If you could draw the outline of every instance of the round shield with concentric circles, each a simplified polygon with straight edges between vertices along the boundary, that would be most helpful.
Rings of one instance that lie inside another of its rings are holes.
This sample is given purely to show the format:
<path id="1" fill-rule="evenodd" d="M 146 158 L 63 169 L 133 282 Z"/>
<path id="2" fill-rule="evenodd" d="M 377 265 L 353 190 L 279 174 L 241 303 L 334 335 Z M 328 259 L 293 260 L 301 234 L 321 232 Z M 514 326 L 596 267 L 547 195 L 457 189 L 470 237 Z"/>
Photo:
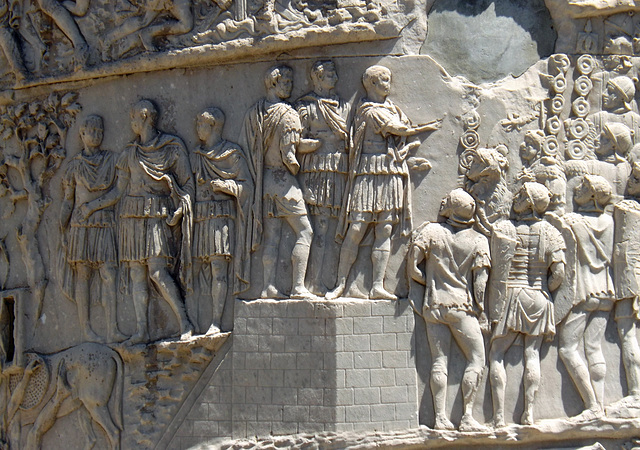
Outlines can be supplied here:
<path id="1" fill-rule="evenodd" d="M 578 117 L 583 118 L 589 114 L 590 110 L 590 106 L 587 100 L 583 97 L 578 97 L 572 104 L 572 110 L 574 114 Z"/>
<path id="2" fill-rule="evenodd" d="M 569 128 L 569 132 L 570 136 L 574 139 L 584 139 L 587 135 L 589 131 L 589 127 L 586 121 L 582 118 L 578 118 L 571 121 Z"/>
<path id="3" fill-rule="evenodd" d="M 553 116 L 549 118 L 548 119 L 546 125 L 547 132 L 552 135 L 556 135 L 560 132 L 562 125 L 561 121 L 560 120 L 557 116 Z"/>
<path id="4" fill-rule="evenodd" d="M 580 160 L 584 159 L 587 153 L 587 147 L 582 141 L 578 140 L 572 140 L 568 142 L 566 152 L 569 159 L 576 160 Z"/>
<path id="5" fill-rule="evenodd" d="M 552 135 L 545 137 L 545 142 L 543 148 L 543 156 L 549 156 L 553 157 L 557 156 L 558 152 L 559 145 L 556 136 Z"/>
<path id="6" fill-rule="evenodd" d="M 476 131 L 472 130 L 467 130 L 460 138 L 461 145 L 466 149 L 474 149 L 478 147 L 479 143 L 479 137 Z"/>
<path id="7" fill-rule="evenodd" d="M 480 123 L 480 116 L 475 109 L 466 113 L 463 117 L 463 121 L 465 130 L 476 130 Z"/>
<path id="8" fill-rule="evenodd" d="M 565 79 L 564 74 L 558 74 L 553 80 L 551 84 L 554 91 L 555 92 L 559 94 L 562 93 L 566 90 L 567 84 L 566 77 Z"/>
<path id="9" fill-rule="evenodd" d="M 579 95 L 585 97 L 590 93 L 593 87 L 593 83 L 589 77 L 582 75 L 575 81 L 574 86 L 574 91 Z"/>
<path id="10" fill-rule="evenodd" d="M 586 54 L 579 57 L 576 64 L 576 67 L 579 73 L 583 75 L 588 75 L 592 73 L 595 67 L 595 59 L 590 55 Z"/>
<path id="11" fill-rule="evenodd" d="M 554 96 L 552 100 L 551 101 L 550 109 L 552 113 L 558 115 L 563 111 L 565 103 L 565 99 L 563 95 L 557 94 L 559 95 Z"/>

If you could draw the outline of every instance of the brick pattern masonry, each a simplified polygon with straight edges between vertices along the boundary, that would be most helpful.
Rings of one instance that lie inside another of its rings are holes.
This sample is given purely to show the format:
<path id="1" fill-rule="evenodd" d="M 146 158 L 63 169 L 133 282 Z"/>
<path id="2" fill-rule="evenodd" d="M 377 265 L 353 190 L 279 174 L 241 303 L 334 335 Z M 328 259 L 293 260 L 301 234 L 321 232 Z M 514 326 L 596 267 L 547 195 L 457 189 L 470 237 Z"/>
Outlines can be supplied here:
<path id="1" fill-rule="evenodd" d="M 184 448 L 216 438 L 234 438 L 329 431 L 382 431 L 401 430 L 418 426 L 417 377 L 414 350 L 414 317 L 410 308 L 403 308 L 395 301 L 342 300 L 334 301 L 237 301 L 231 349 L 172 440 L 172 448 Z"/>

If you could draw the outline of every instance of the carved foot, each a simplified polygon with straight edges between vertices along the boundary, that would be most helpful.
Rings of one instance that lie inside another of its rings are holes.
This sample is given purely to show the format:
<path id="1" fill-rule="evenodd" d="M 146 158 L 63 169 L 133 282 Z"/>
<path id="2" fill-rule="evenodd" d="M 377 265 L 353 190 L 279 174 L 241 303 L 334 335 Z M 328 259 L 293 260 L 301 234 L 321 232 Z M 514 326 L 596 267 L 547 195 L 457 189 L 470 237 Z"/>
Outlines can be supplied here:
<path id="1" fill-rule="evenodd" d="M 592 408 L 584 410 L 583 412 L 577 415 L 570 418 L 569 420 L 572 422 L 587 422 L 591 421 L 596 420 L 604 416 L 604 411 L 598 406 Z"/>
<path id="2" fill-rule="evenodd" d="M 634 418 L 638 417 L 638 410 L 640 410 L 640 395 L 629 395 L 613 403 L 606 407 L 606 415 L 611 418 Z"/>
<path id="3" fill-rule="evenodd" d="M 376 286 L 374 285 L 369 294 L 369 298 L 372 299 L 396 300 L 397 300 L 397 296 L 389 292 L 382 286 Z"/>
<path id="4" fill-rule="evenodd" d="M 331 291 L 326 294 L 325 298 L 329 300 L 334 300 L 340 297 L 344 292 L 346 286 L 346 281 L 341 281 L 336 287 L 335 289 Z"/>
<path id="5" fill-rule="evenodd" d="M 464 432 L 482 432 L 489 431 L 488 427 L 480 423 L 470 415 L 464 414 L 459 427 L 459 431 Z"/>
<path id="6" fill-rule="evenodd" d="M 327 288 L 320 282 L 316 283 L 313 283 L 310 287 L 310 291 L 317 296 L 325 297 L 323 296 L 325 296 L 327 292 Z"/>
<path id="7" fill-rule="evenodd" d="M 75 71 L 80 70 L 86 67 L 89 56 L 89 48 L 85 43 L 77 48 L 75 52 L 74 59 Z"/>
<path id="8" fill-rule="evenodd" d="M 534 412 L 530 411 L 525 410 L 522 415 L 520 423 L 523 425 L 532 425 L 534 424 L 533 413 Z"/>
<path id="9" fill-rule="evenodd" d="M 506 427 L 506 423 L 503 414 L 496 414 L 493 420 L 493 424 L 494 428 L 502 428 Z"/>
<path id="10" fill-rule="evenodd" d="M 282 299 L 286 298 L 275 286 L 271 285 L 265 288 L 262 292 L 260 296 L 260 298 L 265 299 Z"/>
<path id="11" fill-rule="evenodd" d="M 313 299 L 317 297 L 305 287 L 301 286 L 302 287 L 297 287 L 292 290 L 290 297 L 292 299 Z"/>
<path id="12" fill-rule="evenodd" d="M 153 38 L 150 34 L 143 31 L 144 32 L 140 32 L 140 39 L 145 50 L 149 52 L 156 52 L 159 50 L 153 42 Z"/>
<path id="13" fill-rule="evenodd" d="M 128 339 L 124 341 L 125 346 L 126 345 L 134 345 L 146 343 L 148 339 L 147 338 L 146 333 L 142 332 L 137 332 Z"/>
<path id="14" fill-rule="evenodd" d="M 104 343 L 104 339 L 101 337 L 90 328 L 87 328 L 83 330 L 83 332 L 84 338 L 86 342 L 89 342 Z"/>
<path id="15" fill-rule="evenodd" d="M 193 335 L 195 330 L 192 324 L 187 320 L 183 320 L 180 327 L 180 334 L 181 332 L 180 339 L 181 341 L 190 340 Z"/>
<path id="16" fill-rule="evenodd" d="M 453 424 L 448 418 L 443 415 L 442 415 L 437 414 L 435 419 L 434 428 L 436 430 L 455 430 L 455 426 Z"/>
<path id="17" fill-rule="evenodd" d="M 122 333 L 117 329 L 110 331 L 107 336 L 109 344 L 110 343 L 117 343 L 122 342 L 129 338 L 130 337 Z"/>
<path id="18" fill-rule="evenodd" d="M 215 335 L 221 333 L 221 329 L 215 324 L 212 324 L 205 334 L 206 336 Z"/>

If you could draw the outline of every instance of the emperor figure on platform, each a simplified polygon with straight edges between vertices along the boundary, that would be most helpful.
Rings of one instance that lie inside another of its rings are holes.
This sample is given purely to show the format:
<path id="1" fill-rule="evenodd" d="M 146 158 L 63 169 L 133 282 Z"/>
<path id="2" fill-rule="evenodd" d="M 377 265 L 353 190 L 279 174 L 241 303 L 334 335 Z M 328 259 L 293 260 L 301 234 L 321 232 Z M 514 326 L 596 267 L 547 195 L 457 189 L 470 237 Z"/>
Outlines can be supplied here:
<path id="1" fill-rule="evenodd" d="M 441 128 L 441 120 L 414 127 L 402 111 L 388 99 L 391 85 L 391 70 L 382 66 L 371 66 L 363 74 L 363 84 L 367 92 L 367 97 L 361 101 L 356 111 L 352 127 L 352 140 L 349 152 L 349 172 L 344 206 L 341 210 L 337 236 L 344 239 L 340 255 L 337 284 L 334 290 L 327 294 L 327 299 L 336 299 L 344 293 L 351 268 L 356 260 L 360 244 L 370 226 L 374 228 L 374 240 L 372 253 L 373 285 L 369 295 L 370 299 L 394 299 L 395 295 L 384 289 L 384 277 L 391 250 L 391 234 L 396 224 L 405 236 L 412 230 L 409 171 L 406 159 L 411 149 L 420 143 L 406 143 L 406 137 Z"/>

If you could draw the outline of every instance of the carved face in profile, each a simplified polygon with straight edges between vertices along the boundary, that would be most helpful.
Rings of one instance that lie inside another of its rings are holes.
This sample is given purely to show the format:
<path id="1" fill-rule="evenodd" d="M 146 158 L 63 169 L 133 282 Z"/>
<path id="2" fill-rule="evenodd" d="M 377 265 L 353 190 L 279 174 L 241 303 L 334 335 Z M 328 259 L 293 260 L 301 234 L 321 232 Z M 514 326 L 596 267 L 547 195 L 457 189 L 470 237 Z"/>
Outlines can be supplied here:
<path id="1" fill-rule="evenodd" d="M 144 128 L 145 122 L 146 122 L 146 118 L 142 111 L 138 110 L 139 109 L 134 109 L 130 115 L 131 121 L 131 125 L 132 131 L 136 134 L 140 134 Z"/>
<path id="2" fill-rule="evenodd" d="M 640 161 L 634 161 L 632 164 L 632 171 L 627 184 L 627 193 L 632 196 L 636 197 L 640 197 Z"/>
<path id="3" fill-rule="evenodd" d="M 617 108 L 622 105 L 622 98 L 616 87 L 612 83 L 608 83 L 606 91 L 603 94 L 602 99 L 604 108 L 609 109 L 613 109 Z"/>
<path id="4" fill-rule="evenodd" d="M 538 146 L 531 138 L 525 137 L 524 141 L 520 147 L 520 156 L 522 161 L 531 162 L 535 160 L 538 155 L 540 150 Z"/>
<path id="5" fill-rule="evenodd" d="M 372 79 L 370 87 L 376 94 L 380 96 L 385 97 L 390 93 L 391 83 L 391 76 L 389 72 L 384 71 L 380 71 L 375 78 Z"/>
<path id="6" fill-rule="evenodd" d="M 574 200 L 577 205 L 584 205 L 592 201 L 593 197 L 593 190 L 584 177 L 579 184 L 575 189 L 574 194 Z"/>
<path id="7" fill-rule="evenodd" d="M 530 197 L 525 187 L 523 186 L 516 195 L 513 200 L 513 210 L 517 215 L 522 215 L 532 210 L 532 205 Z"/>
<path id="8" fill-rule="evenodd" d="M 322 88 L 328 90 L 334 89 L 338 81 L 338 77 L 336 69 L 333 63 L 328 62 L 323 64 L 322 69 L 318 75 L 316 83 Z"/>
<path id="9" fill-rule="evenodd" d="M 103 138 L 103 129 L 99 127 L 95 126 L 87 126 L 80 129 L 80 136 L 83 143 L 86 147 L 94 148 L 100 146 L 102 142 Z"/>

